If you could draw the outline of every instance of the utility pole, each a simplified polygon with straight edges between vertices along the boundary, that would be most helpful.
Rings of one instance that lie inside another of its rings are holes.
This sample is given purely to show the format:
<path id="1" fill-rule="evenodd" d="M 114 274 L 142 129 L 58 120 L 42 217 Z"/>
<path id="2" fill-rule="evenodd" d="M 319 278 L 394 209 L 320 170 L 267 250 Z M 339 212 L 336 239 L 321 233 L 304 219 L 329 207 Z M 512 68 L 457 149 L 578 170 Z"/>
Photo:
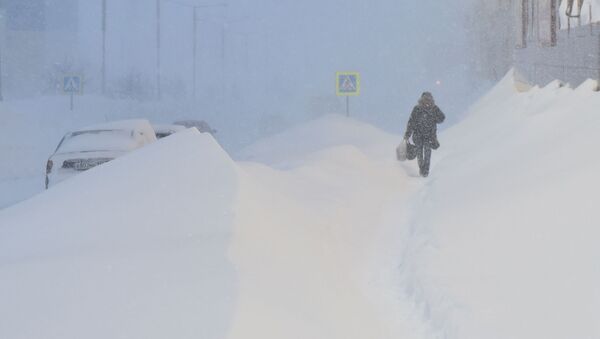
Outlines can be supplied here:
<path id="1" fill-rule="evenodd" d="M 216 3 L 218 4 L 206 5 L 202 5 L 192 6 L 193 12 L 193 97 L 194 101 L 196 100 L 197 90 L 197 52 L 198 48 L 197 44 L 198 36 L 197 28 L 198 20 L 197 10 L 201 8 L 226 7 L 229 6 L 225 3 Z"/>
<path id="2" fill-rule="evenodd" d="M 219 102 L 224 106 L 225 99 L 227 90 L 226 68 L 226 40 L 227 22 L 223 22 L 221 28 L 221 64 L 220 62 L 221 70 L 221 76 L 220 93 L 221 97 L 219 98 Z"/>
<path id="3" fill-rule="evenodd" d="M 161 9 L 160 0 L 156 0 L 156 20 L 157 18 L 156 27 L 156 76 L 157 96 L 157 100 L 161 100 L 162 96 L 161 83 L 161 52 L 160 54 L 161 46 Z"/>
<path id="4" fill-rule="evenodd" d="M 193 40 L 192 44 L 193 48 L 193 61 L 192 59 L 193 67 L 192 73 L 193 79 L 193 99 L 196 100 L 197 88 L 197 59 L 198 55 L 197 36 L 198 17 L 197 13 L 198 9 L 203 8 L 228 7 L 228 3 L 220 3 L 200 5 L 193 5 L 182 2 L 175 0 L 164 0 L 165 2 L 170 3 L 184 7 L 191 8 L 193 12 L 192 14 L 193 22 Z"/>
<path id="5" fill-rule="evenodd" d="M 241 23 L 246 21 L 253 20 L 249 17 L 245 17 L 235 20 L 229 20 L 221 22 L 221 41 L 220 45 L 221 49 L 221 100 L 224 100 L 226 94 L 227 88 L 227 36 L 229 27 L 234 24 Z"/>
<path id="6" fill-rule="evenodd" d="M 4 101 L 3 97 L 3 93 L 2 72 L 2 46 L 0 46 L 0 102 Z"/>
<path id="7" fill-rule="evenodd" d="M 106 40 L 107 18 L 107 0 L 102 0 L 102 64 L 101 68 L 102 94 L 105 95 L 106 93 Z"/>
<path id="8" fill-rule="evenodd" d="M 197 6 L 194 6 L 193 9 L 193 98 L 194 102 L 196 100 L 197 86 L 197 21 Z"/>

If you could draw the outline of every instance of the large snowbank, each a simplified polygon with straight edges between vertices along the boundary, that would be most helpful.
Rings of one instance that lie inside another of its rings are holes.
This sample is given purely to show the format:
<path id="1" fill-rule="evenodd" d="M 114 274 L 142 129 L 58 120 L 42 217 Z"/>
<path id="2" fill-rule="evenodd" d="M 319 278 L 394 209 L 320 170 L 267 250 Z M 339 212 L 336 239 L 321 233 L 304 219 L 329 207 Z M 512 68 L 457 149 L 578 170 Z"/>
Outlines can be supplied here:
<path id="1" fill-rule="evenodd" d="M 515 92 L 510 75 L 475 106 L 467 119 L 442 134 L 443 151 L 433 170 L 434 174 L 415 201 L 409 226 L 414 234 L 405 240 L 402 273 L 407 294 L 423 307 L 423 315 L 431 320 L 431 325 L 450 338 L 551 338 L 600 338 L 600 267 L 598 263 L 600 252 L 598 245 L 600 218 L 597 212 L 600 164 L 595 139 L 600 132 L 600 96 L 591 90 L 595 84 L 589 82 L 576 89 L 561 87 L 556 83 L 524 93 Z"/>
<path id="2" fill-rule="evenodd" d="M 350 146 L 359 148 L 377 158 L 391 158 L 389 147 L 398 141 L 398 137 L 384 132 L 370 125 L 351 119 L 346 119 L 339 115 L 328 115 L 321 118 L 290 129 L 282 133 L 259 141 L 239 152 L 238 159 L 265 163 L 271 166 L 278 167 L 284 164 L 302 164 L 307 156 L 329 149 L 341 146 Z"/>
<path id="3" fill-rule="evenodd" d="M 221 338 L 228 330 L 235 298 L 235 270 L 227 255 L 233 227 L 233 209 L 238 187 L 238 176 L 236 166 L 210 136 L 200 134 L 195 130 L 186 130 L 57 185 L 44 193 L 0 213 L 0 338 L 207 338 Z"/>

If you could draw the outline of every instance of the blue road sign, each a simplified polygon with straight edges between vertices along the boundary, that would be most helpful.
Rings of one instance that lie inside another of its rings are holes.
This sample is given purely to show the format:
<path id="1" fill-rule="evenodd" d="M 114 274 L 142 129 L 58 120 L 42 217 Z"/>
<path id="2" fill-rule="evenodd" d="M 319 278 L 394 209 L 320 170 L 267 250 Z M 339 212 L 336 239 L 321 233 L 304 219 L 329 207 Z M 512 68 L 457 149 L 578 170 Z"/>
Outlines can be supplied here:
<path id="1" fill-rule="evenodd" d="M 82 77 L 78 75 L 66 75 L 63 79 L 63 92 L 66 94 L 82 94 L 83 92 L 83 84 Z"/>
<path id="2" fill-rule="evenodd" d="M 360 94 L 360 74 L 357 72 L 338 72 L 336 78 L 336 90 L 338 96 L 356 96 Z"/>

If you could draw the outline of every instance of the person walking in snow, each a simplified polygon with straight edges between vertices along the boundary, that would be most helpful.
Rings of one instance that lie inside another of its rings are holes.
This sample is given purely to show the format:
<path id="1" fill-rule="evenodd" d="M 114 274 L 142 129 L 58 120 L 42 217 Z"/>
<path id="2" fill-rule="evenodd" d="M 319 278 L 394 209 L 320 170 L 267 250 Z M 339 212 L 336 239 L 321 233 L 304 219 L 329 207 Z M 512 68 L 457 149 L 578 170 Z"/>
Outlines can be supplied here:
<path id="1" fill-rule="evenodd" d="M 432 95 L 430 92 L 424 92 L 419 100 L 418 104 L 414 108 L 408 122 L 404 139 L 406 143 L 411 137 L 416 147 L 417 153 L 417 158 L 421 176 L 426 177 L 429 175 L 430 160 L 432 150 L 438 149 L 440 145 L 437 138 L 437 124 L 441 124 L 445 120 L 445 116 L 436 104 Z"/>

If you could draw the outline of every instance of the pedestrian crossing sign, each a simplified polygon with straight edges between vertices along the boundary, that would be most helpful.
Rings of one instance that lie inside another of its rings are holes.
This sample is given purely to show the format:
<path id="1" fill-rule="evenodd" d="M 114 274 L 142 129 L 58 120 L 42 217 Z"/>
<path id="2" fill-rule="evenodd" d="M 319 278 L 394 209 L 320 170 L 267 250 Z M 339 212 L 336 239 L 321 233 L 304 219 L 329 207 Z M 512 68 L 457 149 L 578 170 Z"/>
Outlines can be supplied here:
<path id="1" fill-rule="evenodd" d="M 63 92 L 66 94 L 83 94 L 83 77 L 79 75 L 65 75 L 63 79 Z"/>
<path id="2" fill-rule="evenodd" d="M 336 75 L 336 91 L 338 96 L 358 96 L 360 93 L 360 74 L 357 72 L 338 72 Z"/>

